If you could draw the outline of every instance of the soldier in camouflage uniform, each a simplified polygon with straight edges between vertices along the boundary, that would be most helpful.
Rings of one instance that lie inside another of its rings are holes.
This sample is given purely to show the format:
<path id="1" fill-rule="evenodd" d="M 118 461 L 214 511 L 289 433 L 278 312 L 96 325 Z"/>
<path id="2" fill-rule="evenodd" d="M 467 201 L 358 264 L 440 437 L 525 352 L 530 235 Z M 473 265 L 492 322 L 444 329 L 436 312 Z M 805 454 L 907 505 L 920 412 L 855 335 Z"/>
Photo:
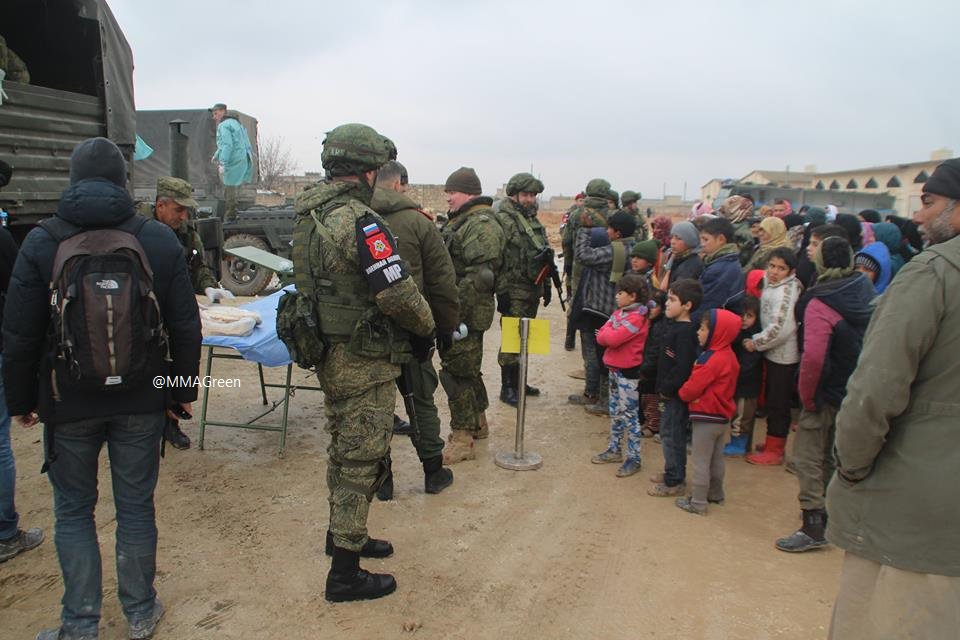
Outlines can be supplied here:
<path id="1" fill-rule="evenodd" d="M 593 333 L 593 328 L 583 326 L 576 314 L 582 306 L 578 292 L 582 267 L 575 259 L 574 241 L 580 228 L 606 227 L 608 217 L 611 213 L 607 206 L 611 189 L 609 181 L 597 178 L 590 181 L 585 189 L 586 197 L 581 205 L 571 213 L 563 235 L 564 263 L 572 265 L 572 300 L 569 310 L 573 322 L 581 334 L 581 350 L 585 374 L 585 386 L 583 394 L 573 394 L 568 396 L 568 402 L 581 405 L 590 405 L 597 402 L 601 389 L 601 372 L 598 364 L 595 339 Z"/>
<path id="2" fill-rule="evenodd" d="M 472 168 L 462 167 L 450 175 L 445 184 L 450 220 L 441 231 L 456 271 L 460 308 L 459 321 L 467 326 L 468 335 L 442 351 L 440 379 L 448 397 L 451 416 L 451 436 L 444 453 L 444 461 L 448 464 L 475 458 L 474 439 L 486 437 L 488 430 L 484 413 L 489 404 L 481 372 L 483 349 L 483 334 L 491 325 L 495 314 L 494 294 L 496 287 L 496 274 L 500 271 L 504 242 L 503 232 L 491 208 L 492 199 L 481 195 L 481 182 Z"/>
<path id="3" fill-rule="evenodd" d="M 411 360 L 411 349 L 421 361 L 432 354 L 434 323 L 428 303 L 420 294 L 399 253 L 396 241 L 382 218 L 370 208 L 377 169 L 397 154 L 393 143 L 366 125 L 347 123 L 328 132 L 320 159 L 328 177 L 305 191 L 296 199 L 293 256 L 297 294 L 310 301 L 316 317 L 314 329 L 325 347 L 314 363 L 325 396 L 326 428 L 330 435 L 327 472 L 330 512 L 326 551 L 333 557 L 324 595 L 329 602 L 379 598 L 395 591 L 396 581 L 389 574 L 371 574 L 359 568 L 359 557 L 387 557 L 394 551 L 389 542 L 368 537 L 366 525 L 369 505 L 386 468 L 384 462 L 391 440 L 399 363 Z"/>
<path id="4" fill-rule="evenodd" d="M 13 50 L 8 47 L 4 38 L 0 35 L 0 71 L 4 72 L 6 81 L 15 82 L 26 84 L 30 84 L 30 74 L 24 62 Z M 5 78 L 0 77 L 0 81 Z"/>
<path id="5" fill-rule="evenodd" d="M 553 261 L 553 251 L 550 247 L 545 229 L 537 218 L 537 197 L 544 189 L 544 184 L 530 173 L 518 173 L 510 179 L 506 187 L 507 199 L 501 201 L 496 215 L 504 231 L 505 243 L 502 268 L 497 281 L 497 307 L 502 315 L 512 317 L 535 318 L 542 298 L 545 306 L 550 303 L 552 292 L 549 273 L 543 278 L 541 271 Z M 519 355 L 500 351 L 498 355 L 502 381 L 500 400 L 512 406 L 517 406 L 519 387 Z M 527 385 L 526 394 L 534 396 L 539 395 L 539 389 Z"/>
<path id="6" fill-rule="evenodd" d="M 211 270 L 204 261 L 204 250 L 201 238 L 189 218 L 191 213 L 195 211 L 198 205 L 192 194 L 193 190 L 189 182 L 175 177 L 159 177 L 157 181 L 156 200 L 152 206 L 147 203 L 138 204 L 138 212 L 149 218 L 153 218 L 174 230 L 183 249 L 195 294 L 205 294 L 211 302 L 224 298 L 234 298 L 233 294 L 225 289 L 220 288 Z M 174 447 L 182 450 L 190 448 L 191 440 L 179 427 L 179 421 L 168 418 L 166 422 L 163 437 Z"/>
<path id="7" fill-rule="evenodd" d="M 429 304 L 435 321 L 438 340 L 443 346 L 452 343 L 452 335 L 459 323 L 459 302 L 454 267 L 441 235 L 433 220 L 405 195 L 402 182 L 407 172 L 399 162 L 391 161 L 380 169 L 371 207 L 383 217 L 397 241 L 399 252 L 419 290 Z M 440 380 L 431 359 L 404 365 L 404 378 L 412 395 L 416 418 L 416 428 L 412 434 L 412 440 L 423 467 L 425 493 L 437 494 L 453 482 L 453 471 L 442 466 L 443 440 L 440 435 L 441 427 L 434 396 Z M 387 494 L 381 489 L 377 496 L 385 498 Z"/>
<path id="8" fill-rule="evenodd" d="M 633 216 L 636 222 L 636 230 L 634 234 L 634 241 L 639 242 L 648 239 L 649 233 L 644 214 L 640 212 L 638 201 L 642 197 L 640 193 L 635 191 L 627 190 L 621 195 L 621 211 L 627 212 Z"/>

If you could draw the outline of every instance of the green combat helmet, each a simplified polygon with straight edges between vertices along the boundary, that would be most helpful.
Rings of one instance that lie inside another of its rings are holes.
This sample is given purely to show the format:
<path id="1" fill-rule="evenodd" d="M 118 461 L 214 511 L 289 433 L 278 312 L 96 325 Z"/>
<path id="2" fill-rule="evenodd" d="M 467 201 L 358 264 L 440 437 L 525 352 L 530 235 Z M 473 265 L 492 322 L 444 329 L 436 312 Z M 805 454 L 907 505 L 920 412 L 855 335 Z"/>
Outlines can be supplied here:
<path id="1" fill-rule="evenodd" d="M 612 189 L 610 189 L 607 194 L 606 198 L 614 202 L 614 206 L 619 206 L 620 196 L 618 192 Z"/>
<path id="2" fill-rule="evenodd" d="M 589 197 L 597 197 L 606 199 L 611 189 L 611 185 L 606 179 L 597 178 L 589 181 L 585 189 L 585 195 Z"/>
<path id="3" fill-rule="evenodd" d="M 638 192 L 628 190 L 624 191 L 621 197 L 621 202 L 623 206 L 625 206 L 638 201 L 641 197 L 641 194 Z"/>
<path id="4" fill-rule="evenodd" d="M 323 167 L 331 177 L 355 175 L 378 169 L 388 161 L 396 158 L 397 150 L 393 142 L 367 125 L 353 123 L 339 126 L 328 132 L 324 141 L 321 159 Z"/>
<path id="5" fill-rule="evenodd" d="M 525 192 L 538 194 L 544 192 L 544 184 L 530 173 L 519 173 L 510 178 L 506 186 L 506 195 L 511 197 L 519 193 Z"/>

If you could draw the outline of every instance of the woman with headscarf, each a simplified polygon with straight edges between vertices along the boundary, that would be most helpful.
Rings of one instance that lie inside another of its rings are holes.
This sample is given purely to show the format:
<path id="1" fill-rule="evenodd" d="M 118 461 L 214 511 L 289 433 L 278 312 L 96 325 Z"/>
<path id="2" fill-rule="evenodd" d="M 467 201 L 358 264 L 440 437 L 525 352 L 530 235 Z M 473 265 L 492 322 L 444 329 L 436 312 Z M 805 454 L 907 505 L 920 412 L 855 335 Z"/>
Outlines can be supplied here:
<path id="1" fill-rule="evenodd" d="M 847 232 L 849 241 L 854 252 L 858 251 L 864 246 L 863 235 L 863 228 L 859 219 L 855 216 L 851 214 L 837 214 L 835 221 L 836 224 L 844 228 Z"/>
<path id="2" fill-rule="evenodd" d="M 657 241 L 658 245 L 658 258 L 654 266 L 651 271 L 651 281 L 655 287 L 660 288 L 660 285 L 666 273 L 666 266 L 671 255 L 670 244 L 672 221 L 669 217 L 663 216 L 658 216 L 651 221 L 652 233 L 653 239 Z"/>
<path id="3" fill-rule="evenodd" d="M 914 256 L 908 247 L 909 245 L 904 244 L 901 231 L 896 225 L 890 222 L 883 222 L 872 225 L 876 242 L 884 244 L 887 248 L 890 255 L 891 277 L 895 276 L 901 267 Z"/>
<path id="4" fill-rule="evenodd" d="M 787 235 L 786 225 L 783 220 L 775 217 L 767 217 L 761 221 L 758 236 L 760 244 L 748 265 L 743 271 L 748 272 L 754 269 L 765 269 L 767 260 L 770 252 L 779 247 L 794 248 Z"/>
<path id="5" fill-rule="evenodd" d="M 788 238 L 796 250 L 800 250 L 804 237 L 804 220 L 802 216 L 794 212 L 783 217 L 783 220 L 787 229 Z"/>
<path id="6" fill-rule="evenodd" d="M 742 267 L 750 261 L 755 249 L 754 239 L 750 229 L 749 219 L 753 212 L 753 202 L 746 197 L 735 195 L 729 197 L 723 202 L 718 211 L 719 215 L 732 223 L 735 232 L 732 240 L 739 247 L 739 259 Z"/>
<path id="7" fill-rule="evenodd" d="M 891 223 L 898 227 L 901 233 L 903 241 L 910 256 L 915 255 L 923 250 L 923 240 L 915 223 L 910 220 L 891 214 L 886 217 L 886 221 Z"/>

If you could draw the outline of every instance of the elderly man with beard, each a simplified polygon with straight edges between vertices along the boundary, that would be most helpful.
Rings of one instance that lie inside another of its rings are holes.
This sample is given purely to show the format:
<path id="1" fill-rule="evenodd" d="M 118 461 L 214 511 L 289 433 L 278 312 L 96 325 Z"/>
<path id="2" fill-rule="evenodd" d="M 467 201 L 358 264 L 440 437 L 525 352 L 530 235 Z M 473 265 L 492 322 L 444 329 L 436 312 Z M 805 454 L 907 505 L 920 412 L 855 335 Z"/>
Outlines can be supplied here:
<path id="1" fill-rule="evenodd" d="M 865 337 L 857 369 L 849 379 L 846 397 L 837 416 L 836 441 L 837 472 L 827 490 L 827 540 L 846 551 L 829 637 L 844 640 L 865 638 L 954 638 L 960 623 L 960 547 L 957 543 L 960 513 L 953 477 L 960 464 L 960 362 L 956 355 L 960 332 L 960 158 L 940 164 L 923 187 L 922 206 L 913 216 L 928 238 L 928 248 L 902 268 L 880 301 Z"/>

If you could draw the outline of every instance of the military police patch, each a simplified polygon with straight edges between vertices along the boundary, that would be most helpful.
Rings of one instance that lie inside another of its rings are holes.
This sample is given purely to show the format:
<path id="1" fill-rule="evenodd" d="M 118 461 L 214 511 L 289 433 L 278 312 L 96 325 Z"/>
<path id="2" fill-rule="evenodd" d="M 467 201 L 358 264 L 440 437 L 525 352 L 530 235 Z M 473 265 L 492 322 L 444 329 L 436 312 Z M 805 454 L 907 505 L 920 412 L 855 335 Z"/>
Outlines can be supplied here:
<path id="1" fill-rule="evenodd" d="M 361 268 L 373 293 L 378 293 L 407 277 L 406 267 L 397 251 L 396 242 L 391 232 L 372 216 L 368 214 L 357 221 L 357 230 L 358 254 Z"/>

